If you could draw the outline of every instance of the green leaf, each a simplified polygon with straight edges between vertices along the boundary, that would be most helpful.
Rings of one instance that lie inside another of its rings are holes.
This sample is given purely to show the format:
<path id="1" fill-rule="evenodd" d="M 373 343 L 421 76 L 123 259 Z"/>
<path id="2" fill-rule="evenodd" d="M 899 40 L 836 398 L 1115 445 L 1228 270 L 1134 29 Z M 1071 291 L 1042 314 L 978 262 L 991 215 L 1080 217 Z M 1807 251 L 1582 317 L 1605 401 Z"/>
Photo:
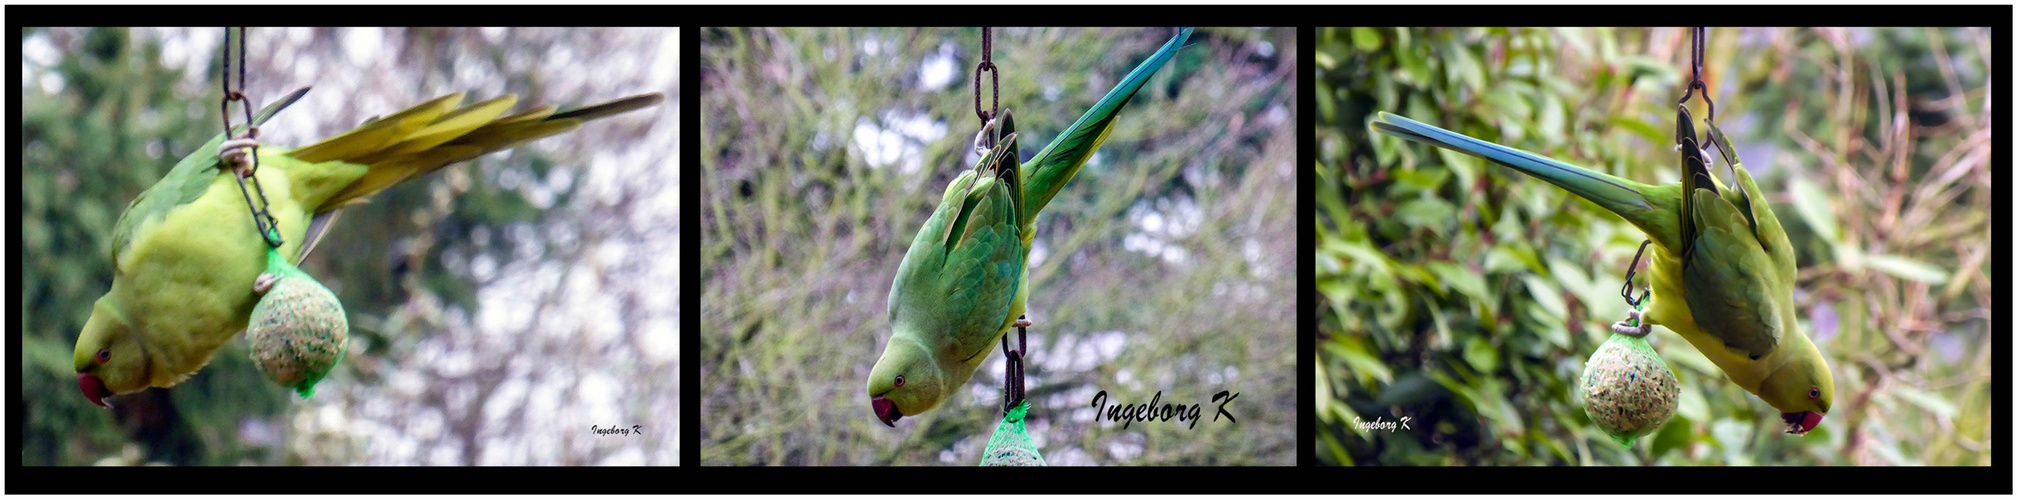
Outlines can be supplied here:
<path id="1" fill-rule="evenodd" d="M 1943 418 L 1953 418 L 1957 412 L 1957 407 L 1946 399 L 1936 394 L 1905 385 L 1892 385 L 1889 389 L 1890 394 Z"/>
<path id="2" fill-rule="evenodd" d="M 1538 133 L 1546 143 L 1562 143 L 1565 132 L 1566 113 L 1562 102 L 1553 94 L 1543 94 L 1539 104 L 1539 114 L 1536 128 Z"/>
<path id="3" fill-rule="evenodd" d="M 1532 303 L 1526 305 L 1525 311 L 1540 335 L 1552 345 L 1561 348 L 1566 348 L 1570 347 L 1568 329 L 1563 318 L 1550 312 L 1544 306 Z"/>
<path id="4" fill-rule="evenodd" d="M 1465 360 L 1475 369 L 1483 373 L 1489 373 L 1497 371 L 1499 367 L 1499 354 L 1489 341 L 1482 336 L 1473 336 L 1466 344 L 1463 354 Z"/>
<path id="5" fill-rule="evenodd" d="M 1344 362 L 1349 370 L 1349 375 L 1354 375 L 1360 378 L 1369 378 L 1385 383 L 1391 382 L 1393 375 L 1391 370 L 1375 356 L 1361 338 L 1345 336 L 1334 336 L 1335 342 L 1326 344 L 1326 348 Z"/>
<path id="6" fill-rule="evenodd" d="M 1715 377 L 1722 377 L 1722 370 L 1677 334 L 1673 336 L 1664 336 L 1659 343 L 1655 344 L 1665 361 L 1692 369 L 1703 374 Z M 1715 382 L 1722 382 L 1722 378 L 1716 378 Z M 1660 348 L 1665 346 L 1675 346 L 1664 349 Z M 1666 330 L 1658 327 L 1656 331 Z M 1649 340 L 1654 339 L 1650 335 Z"/>
<path id="7" fill-rule="evenodd" d="M 1818 186 L 1800 176 L 1793 176 L 1790 185 L 1791 196 L 1795 205 L 1796 211 L 1813 230 L 1827 242 L 1837 242 L 1839 238 L 1838 233 L 1839 226 L 1836 218 L 1828 203 L 1829 195 Z"/>
<path id="8" fill-rule="evenodd" d="M 1452 80 L 1462 82 L 1464 89 L 1475 93 L 1483 91 L 1485 86 L 1484 65 L 1469 49 L 1470 45 L 1465 43 L 1454 42 L 1446 44 L 1442 52 L 1443 60 L 1449 71 L 1448 77 Z"/>
<path id="9" fill-rule="evenodd" d="M 1455 220 L 1456 208 L 1449 202 L 1443 199 L 1426 197 L 1409 200 L 1395 209 L 1396 219 L 1408 226 L 1425 228 L 1441 236 L 1446 235 Z"/>
<path id="10" fill-rule="evenodd" d="M 1433 307 L 1428 309 L 1437 332 L 1438 345 L 1436 347 L 1440 349 L 1447 348 L 1452 336 L 1448 318 L 1444 308 Z"/>
<path id="11" fill-rule="evenodd" d="M 1543 270 L 1537 258 L 1533 248 L 1518 241 L 1507 241 L 1493 247 L 1488 251 L 1482 267 L 1486 273 L 1533 272 L 1539 272 Z"/>
<path id="12" fill-rule="evenodd" d="M 1600 286 L 1579 266 L 1565 259 L 1553 256 L 1548 259 L 1549 269 L 1556 281 L 1565 289 L 1573 294 L 1585 307 L 1587 311 L 1608 310 L 1607 307 L 1624 307 L 1622 298 L 1610 301 L 1611 306 L 1606 305 L 1607 287 Z M 1622 318 L 1625 313 L 1621 308 L 1617 313 Z M 1611 293 L 1612 297 L 1617 293 Z"/>
<path id="13" fill-rule="evenodd" d="M 1334 253 L 1341 256 L 1346 269 L 1356 272 L 1371 272 L 1381 274 L 1392 274 L 1386 255 L 1382 254 L 1370 244 L 1354 242 L 1337 242 L 1333 244 L 1327 244 L 1324 250 L 1328 253 Z"/>
<path id="14" fill-rule="evenodd" d="M 1488 299 L 1492 297 L 1480 275 L 1456 264 L 1449 262 L 1431 262 L 1424 265 L 1443 282 L 1449 289 L 1467 297 L 1478 299 Z"/>
<path id="15" fill-rule="evenodd" d="M 1434 75 L 1428 51 L 1424 51 L 1417 47 L 1412 47 L 1405 42 L 1396 45 L 1391 51 L 1396 61 L 1401 67 L 1400 77 L 1407 83 L 1418 86 L 1428 84 L 1433 80 Z M 1418 114 L 1415 116 L 1428 116 Z"/>
<path id="16" fill-rule="evenodd" d="M 1890 255 L 1876 254 L 1865 256 L 1863 262 L 1864 266 L 1876 269 L 1902 279 L 1932 284 L 1941 284 L 1948 281 L 1949 271 L 1943 268 L 1930 264 L 1904 257 Z"/>
<path id="17" fill-rule="evenodd" d="M 1337 400 L 1333 400 L 1330 406 L 1330 413 L 1332 413 L 1336 422 L 1350 422 L 1360 419 L 1359 415 L 1354 411 L 1345 402 Z"/>
<path id="18" fill-rule="evenodd" d="M 1753 432 L 1754 427 L 1753 423 L 1734 420 L 1718 420 L 1710 426 L 1710 435 L 1713 439 L 1725 453 L 1725 458 L 1733 465 L 1738 465 L 1742 462 L 1749 463 L 1749 455 L 1744 448 Z"/>
<path id="19" fill-rule="evenodd" d="M 1439 190 L 1449 177 L 1450 172 L 1445 169 L 1398 169 L 1390 170 L 1393 179 L 1401 185 L 1414 188 L 1432 195 Z M 1398 195 L 1407 194 L 1414 194 L 1397 188 L 1394 194 Z"/>
<path id="20" fill-rule="evenodd" d="M 1692 429 L 1693 423 L 1691 419 L 1678 416 L 1664 425 L 1658 432 L 1652 441 L 1650 452 L 1652 459 L 1657 460 L 1668 452 L 1677 449 L 1685 449 L 1693 435 Z"/>
<path id="21" fill-rule="evenodd" d="M 1319 92 L 1315 94 L 1317 102 L 1320 120 L 1329 122 L 1336 119 L 1336 108 L 1335 99 L 1331 93 L 1327 92 Z M 1330 59 L 1326 54 L 1320 52 L 1318 56 L 1318 62 L 1320 66 L 1329 69 L 1325 62 Z M 1320 168 L 1319 172 L 1326 172 L 1328 171 Z"/>
<path id="22" fill-rule="evenodd" d="M 1376 50 L 1380 47 L 1381 39 L 1375 28 L 1365 27 L 1354 27 L 1351 31 L 1354 44 L 1357 49 L 1363 51 L 1371 51 Z"/>
<path id="23" fill-rule="evenodd" d="M 1553 284 L 1537 275 L 1522 275 L 1523 281 L 1536 302 L 1551 315 L 1559 320 L 1567 317 L 1567 306 L 1561 296 L 1561 290 Z"/>
<path id="24" fill-rule="evenodd" d="M 1656 143 L 1671 143 L 1665 132 L 1648 121 L 1632 117 L 1620 116 L 1610 121 L 1613 126 L 1632 132 L 1636 135 Z"/>
<path id="25" fill-rule="evenodd" d="M 1330 457 L 1339 461 L 1338 465 L 1349 467 L 1354 465 L 1352 458 L 1344 449 L 1342 444 L 1335 437 L 1328 433 L 1323 436 L 1323 439 L 1327 448 L 1331 454 Z"/>
<path id="26" fill-rule="evenodd" d="M 1328 375 L 1328 371 L 1325 367 L 1325 363 L 1316 363 L 1314 369 L 1315 385 L 1314 400 L 1319 408 L 1328 408 L 1334 400 L 1331 385 L 1331 380 Z M 1319 418 L 1321 422 L 1332 423 L 1331 412 L 1319 412 Z"/>
<path id="27" fill-rule="evenodd" d="M 1500 86 L 1486 92 L 1480 97 L 1484 103 L 1497 111 L 1498 115 L 1511 117 L 1519 119 L 1525 119 L 1532 116 L 1533 111 L 1527 99 L 1523 97 L 1521 90 L 1507 86 Z M 1500 140 L 1518 143 L 1526 136 L 1527 127 L 1515 124 L 1512 131 L 1518 131 L 1518 134 L 1510 134 Z M 1508 124 L 1503 122 L 1501 127 L 1505 129 Z"/>

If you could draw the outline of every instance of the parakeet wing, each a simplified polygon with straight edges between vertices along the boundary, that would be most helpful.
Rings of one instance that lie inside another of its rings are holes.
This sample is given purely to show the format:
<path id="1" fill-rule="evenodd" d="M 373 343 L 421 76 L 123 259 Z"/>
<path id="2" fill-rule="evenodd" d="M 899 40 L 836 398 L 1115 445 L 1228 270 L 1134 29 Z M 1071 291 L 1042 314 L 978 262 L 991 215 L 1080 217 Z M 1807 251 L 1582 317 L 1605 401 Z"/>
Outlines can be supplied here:
<path id="1" fill-rule="evenodd" d="M 1707 123 L 1712 139 L 1735 177 L 1744 197 L 1744 202 L 1739 205 L 1740 209 L 1749 214 L 1755 234 L 1778 269 L 1780 275 L 1790 286 L 1797 274 L 1797 263 L 1788 238 L 1769 202 L 1763 199 L 1763 193 L 1755 183 L 1732 144 L 1714 123 Z"/>
<path id="2" fill-rule="evenodd" d="M 946 319 L 955 325 L 949 331 L 959 335 L 952 343 L 954 354 L 970 356 L 985 352 L 991 348 L 1009 315 L 1023 275 L 1027 255 L 1015 200 L 1019 182 L 1016 165 L 1012 162 L 998 166 L 995 177 L 980 179 L 962 207 L 961 221 L 945 242 L 947 263 L 940 277 L 949 304 L 972 304 L 965 314 L 955 314 Z M 958 311 L 963 308 L 955 307 L 946 311 Z M 1002 153 L 1014 151 L 1013 146 Z"/>
<path id="3" fill-rule="evenodd" d="M 1685 169 L 1683 176 L 1683 215 L 1681 222 L 1684 292 L 1692 316 L 1705 332 L 1720 339 L 1727 346 L 1755 360 L 1776 349 L 1782 333 L 1774 296 L 1785 288 L 1772 285 L 1778 277 L 1754 228 L 1755 218 L 1732 200 L 1752 205 L 1744 192 L 1719 189 L 1705 162 L 1691 119 L 1684 108 L 1678 115 L 1677 136 Z"/>
<path id="4" fill-rule="evenodd" d="M 1740 184 L 1736 186 L 1736 193 L 1726 193 L 1725 197 L 1738 207 L 1740 213 L 1746 217 L 1750 227 L 1755 236 L 1759 235 L 1759 222 L 1753 208 L 1751 196 L 1757 190 Z M 1735 172 L 1741 165 L 1734 150 L 1713 123 L 1706 122 L 1710 130 L 1711 142 L 1725 161 L 1725 165 L 1732 170 L 1735 177 Z M 1761 237 L 1761 244 L 1766 245 L 1770 252 L 1770 245 Z M 1684 112 L 1686 117 L 1686 108 L 1682 108 Z"/>
<path id="5" fill-rule="evenodd" d="M 1022 276 L 1025 254 L 1007 179 L 982 175 L 983 171 L 967 171 L 952 184 L 940 205 L 915 243 L 893 289 L 892 313 L 913 324 L 919 333 L 928 336 L 945 335 L 948 356 L 972 356 L 990 348 L 1009 313 Z"/>
<path id="6" fill-rule="evenodd" d="M 131 202 L 116 223 L 110 254 L 115 266 L 119 261 L 119 256 L 129 245 L 134 232 L 141 224 L 159 217 L 174 208 L 194 201 L 208 189 L 221 161 L 217 156 L 225 135 L 219 134 L 177 163 L 163 179 L 143 192 Z M 302 97 L 311 88 L 303 87 L 266 106 L 253 116 L 251 126 L 260 125 Z M 246 125 L 242 124 L 233 128 L 232 134 L 244 133 Z"/>

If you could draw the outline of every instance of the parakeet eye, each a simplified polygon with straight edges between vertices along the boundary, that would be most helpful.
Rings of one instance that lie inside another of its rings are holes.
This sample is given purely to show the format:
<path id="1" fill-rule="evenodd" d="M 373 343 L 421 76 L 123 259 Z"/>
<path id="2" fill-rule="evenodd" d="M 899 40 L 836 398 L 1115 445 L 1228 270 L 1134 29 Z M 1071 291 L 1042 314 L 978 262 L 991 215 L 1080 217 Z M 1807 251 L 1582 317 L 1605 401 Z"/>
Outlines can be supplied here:
<path id="1" fill-rule="evenodd" d="M 96 354 L 96 358 L 99 363 L 109 362 L 110 357 L 110 353 L 109 349 L 100 349 Z"/>
<path id="2" fill-rule="evenodd" d="M 1819 388 L 1811 387 L 1811 388 L 1807 396 L 1811 399 L 1819 399 L 1820 393 Z"/>
<path id="3" fill-rule="evenodd" d="M 903 387 L 905 383 L 905 378 L 902 374 L 895 377 L 894 383 L 896 387 Z"/>

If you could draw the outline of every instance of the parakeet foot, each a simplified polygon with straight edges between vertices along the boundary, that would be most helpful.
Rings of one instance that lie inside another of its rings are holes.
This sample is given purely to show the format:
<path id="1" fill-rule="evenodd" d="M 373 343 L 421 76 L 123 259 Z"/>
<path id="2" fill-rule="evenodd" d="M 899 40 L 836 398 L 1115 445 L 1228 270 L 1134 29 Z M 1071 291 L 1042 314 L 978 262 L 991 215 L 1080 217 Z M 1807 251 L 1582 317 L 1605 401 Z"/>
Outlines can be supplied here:
<path id="1" fill-rule="evenodd" d="M 1713 158 L 1710 154 L 1709 148 L 1705 147 L 1698 150 L 1699 155 L 1704 161 L 1706 166 L 1714 166 L 1714 162 Z M 1673 147 L 1673 151 L 1680 152 L 1682 148 L 1682 144 L 1677 144 Z"/>
<path id="2" fill-rule="evenodd" d="M 1026 318 L 1028 317 L 1019 317 L 1012 326 L 1019 328 L 1026 328 L 1034 324 Z"/>
<path id="3" fill-rule="evenodd" d="M 1612 326 L 1612 330 L 1616 333 L 1636 337 L 1644 337 L 1651 332 L 1651 325 L 1642 321 L 1642 313 L 1638 310 L 1630 310 L 1628 320 L 1617 322 Z"/>
<path id="4" fill-rule="evenodd" d="M 265 295 L 281 277 L 272 273 L 262 273 L 255 281 L 253 288 L 254 292 L 259 295 Z"/>
<path id="5" fill-rule="evenodd" d="M 220 145 L 218 155 L 227 167 L 235 168 L 241 177 L 250 176 L 250 171 L 244 167 L 252 162 L 251 153 L 259 147 L 259 142 L 251 137 L 227 140 Z"/>

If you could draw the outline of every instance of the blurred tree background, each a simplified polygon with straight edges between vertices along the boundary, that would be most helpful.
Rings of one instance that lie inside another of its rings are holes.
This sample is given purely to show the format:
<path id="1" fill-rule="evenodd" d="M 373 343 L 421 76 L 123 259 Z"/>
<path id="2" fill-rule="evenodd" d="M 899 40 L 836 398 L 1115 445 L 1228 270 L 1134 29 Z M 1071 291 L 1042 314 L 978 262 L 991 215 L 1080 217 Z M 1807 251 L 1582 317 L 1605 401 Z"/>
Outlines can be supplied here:
<path id="1" fill-rule="evenodd" d="M 1697 351 L 1672 332 L 1649 337 L 1682 382 L 1679 410 L 1671 422 L 1630 450 L 1616 446 L 1588 420 L 1575 393 L 1583 363 L 1627 310 L 1618 290 L 1642 234 L 1621 219 L 1542 181 L 1460 154 L 1389 138 L 1370 141 L 1365 123 L 1376 111 L 1387 111 L 1640 182 L 1671 183 L 1680 179 L 1672 144 L 1674 108 L 1687 82 L 1690 38 L 1687 29 L 1444 29 L 1340 28 L 1318 31 L 1317 285 L 1321 293 L 1317 391 L 1320 463 L 1352 465 L 1563 464 L 1866 464 L 1989 465 L 1992 455 L 1992 312 L 1990 33 L 1985 29 L 1711 29 L 1705 65 L 1718 116 L 1790 234 L 1801 270 L 1795 295 L 1805 330 L 1828 357 L 1836 382 L 1834 409 L 1818 429 L 1802 437 L 1785 436 L 1777 411 L 1730 382 Z M 1412 430 L 1366 430 L 1361 423 L 1410 417 Z M 1708 115 L 1697 99 L 1690 104 L 1698 120 Z"/>
<path id="2" fill-rule="evenodd" d="M 998 348 L 960 395 L 939 408 L 886 429 L 871 413 L 864 381 L 888 338 L 887 291 L 905 249 L 954 176 L 973 165 L 972 136 L 978 130 L 972 77 L 981 44 L 981 29 L 711 29 L 702 31 L 702 245 L 701 460 L 708 464 L 976 464 L 1000 415 L 1003 357 Z M 1296 37 L 1293 29 L 1204 28 L 1124 108 L 1104 146 L 1041 215 L 1031 262 L 1030 430 L 1045 458 L 1054 465 L 1181 464 L 1294 464 L 1295 448 L 1294 264 Z M 1024 155 L 1034 154 L 1172 36 L 1173 29 L 995 29 L 993 61 L 1001 67 L 1001 105 L 1018 119 Z M 1095 422 L 1092 397 L 1108 390 L 1108 403 L 1146 404 L 1161 390 L 1160 403 L 1201 404 L 1201 424 Z M 1223 389 L 1242 394 L 1228 407 L 1239 423 L 1212 422 L 1211 395 Z"/>
<path id="3" fill-rule="evenodd" d="M 76 334 L 112 278 L 107 254 L 113 224 L 125 205 L 183 156 L 222 130 L 218 113 L 221 29 L 26 29 L 20 31 L 22 159 L 19 196 L 22 284 L 21 402 L 26 424 L 19 445 L 23 464 L 675 464 L 678 404 L 677 31 L 666 29 L 250 29 L 247 90 L 260 106 L 304 85 L 316 88 L 261 129 L 263 143 L 292 148 L 340 133 L 370 118 L 457 91 L 470 91 L 469 102 L 515 92 L 522 108 L 553 103 L 565 109 L 644 92 L 663 92 L 668 102 L 462 164 L 386 191 L 348 213 L 302 266 L 341 297 L 352 328 L 349 356 L 309 400 L 264 380 L 251 364 L 243 335 L 226 346 L 203 371 L 178 386 L 113 398 L 113 412 L 92 406 L 79 394 L 70 357 Z M 598 436 L 590 428 L 642 426 L 643 436 Z"/>

